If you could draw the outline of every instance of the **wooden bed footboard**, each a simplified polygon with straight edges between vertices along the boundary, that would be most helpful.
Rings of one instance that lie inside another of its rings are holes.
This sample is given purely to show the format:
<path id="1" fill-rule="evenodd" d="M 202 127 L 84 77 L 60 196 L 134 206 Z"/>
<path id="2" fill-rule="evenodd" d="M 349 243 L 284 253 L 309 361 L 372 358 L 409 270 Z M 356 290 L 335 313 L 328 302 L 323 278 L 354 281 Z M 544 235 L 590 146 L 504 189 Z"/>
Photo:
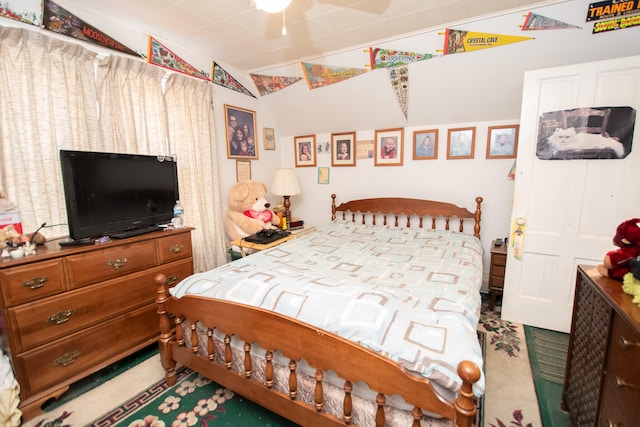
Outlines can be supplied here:
<path id="1" fill-rule="evenodd" d="M 359 218 L 364 225 L 369 214 L 372 225 L 376 225 L 376 215 L 381 214 L 385 226 L 390 215 L 394 220 L 394 225 L 399 226 L 400 216 L 406 216 L 406 226 L 410 228 L 412 218 L 417 219 L 419 228 L 423 227 L 424 220 L 431 218 L 431 228 L 436 230 L 438 218 L 443 218 L 445 230 L 450 230 L 450 222 L 451 218 L 457 218 L 459 222 L 458 231 L 463 232 L 465 219 L 474 221 L 473 232 L 475 237 L 480 238 L 481 208 L 483 197 L 475 197 L 476 207 L 474 212 L 450 203 L 427 200 L 395 197 L 363 199 L 349 201 L 336 206 L 336 194 L 332 194 L 332 215 L 331 219 L 335 220 L 339 212 L 342 219 L 349 219 L 354 222 Z"/>
<path id="2" fill-rule="evenodd" d="M 463 361 L 458 367 L 458 373 L 463 383 L 459 396 L 454 403 L 446 402 L 437 395 L 429 381 L 408 372 L 395 362 L 361 346 L 328 332 L 288 317 L 262 309 L 241 304 L 195 296 L 184 296 L 179 299 L 170 296 L 164 275 L 160 274 L 155 279 L 158 286 L 156 300 L 160 326 L 159 349 L 168 385 L 176 384 L 176 364 L 186 366 L 217 383 L 294 422 L 304 426 L 349 426 L 352 420 L 351 385 L 361 380 L 378 393 L 377 402 L 376 425 L 383 427 L 386 395 L 399 394 L 412 407 L 413 425 L 418 427 L 424 410 L 451 420 L 455 426 L 470 427 L 476 411 L 472 389 L 473 384 L 480 379 L 480 370 L 473 362 Z M 344 380 L 343 417 L 339 418 L 324 411 L 323 381 L 324 373 L 331 369 Z M 303 358 L 316 369 L 314 402 L 311 406 L 297 398 L 297 382 L 296 363 Z M 273 356 L 276 349 L 289 360 L 289 389 L 287 394 L 273 388 Z M 254 368 L 250 349 L 255 343 L 265 350 L 265 382 L 258 382 L 252 375 Z M 231 336 L 236 336 L 244 345 L 244 360 L 240 370 L 234 369 L 231 344 Z M 224 334 L 224 350 L 218 355 L 214 341 L 214 331 Z M 196 322 L 206 329 L 206 343 L 201 341 L 197 333 Z M 189 338 L 185 340 L 182 323 L 189 320 Z M 202 355 L 198 348 L 206 348 L 206 354 Z M 184 342 L 192 343 L 188 348 Z"/>

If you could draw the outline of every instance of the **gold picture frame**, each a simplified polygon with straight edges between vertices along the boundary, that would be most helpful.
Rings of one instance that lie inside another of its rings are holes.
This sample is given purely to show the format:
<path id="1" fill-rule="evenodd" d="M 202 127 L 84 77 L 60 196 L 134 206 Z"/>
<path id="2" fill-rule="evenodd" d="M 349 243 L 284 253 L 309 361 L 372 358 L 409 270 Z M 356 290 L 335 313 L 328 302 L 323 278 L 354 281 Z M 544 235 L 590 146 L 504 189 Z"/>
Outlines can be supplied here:
<path id="1" fill-rule="evenodd" d="M 251 160 L 236 160 L 236 177 L 237 181 L 245 181 L 251 179 Z"/>
<path id="2" fill-rule="evenodd" d="M 331 134 L 331 150 L 332 166 L 355 166 L 356 162 L 356 148 L 355 144 L 356 138 L 356 131 L 351 132 L 335 133 Z"/>
<path id="3" fill-rule="evenodd" d="M 505 125 L 503 126 L 490 126 L 488 129 L 486 155 L 486 159 L 503 159 L 516 158 L 517 153 L 519 125 Z"/>
<path id="4" fill-rule="evenodd" d="M 466 127 L 464 128 L 453 128 L 448 130 L 447 159 L 474 159 L 475 141 L 475 137 L 476 127 Z"/>
<path id="5" fill-rule="evenodd" d="M 263 145 L 265 150 L 275 150 L 275 130 L 272 128 L 263 128 Z"/>
<path id="6" fill-rule="evenodd" d="M 396 128 L 392 129 L 375 130 L 374 149 L 374 166 L 403 166 L 403 149 L 404 145 L 403 140 L 404 132 L 404 128 Z"/>
<path id="7" fill-rule="evenodd" d="M 437 159 L 438 155 L 438 129 L 430 129 L 426 130 L 413 131 L 413 160 L 430 160 Z"/>
<path id="8" fill-rule="evenodd" d="M 226 128 L 227 154 L 227 158 L 232 159 L 258 159 L 258 142 L 256 132 L 256 113 L 253 111 L 225 104 L 224 108 Z"/>
<path id="9" fill-rule="evenodd" d="M 294 145 L 295 167 L 316 167 L 316 135 L 305 135 L 303 136 L 294 136 Z"/>

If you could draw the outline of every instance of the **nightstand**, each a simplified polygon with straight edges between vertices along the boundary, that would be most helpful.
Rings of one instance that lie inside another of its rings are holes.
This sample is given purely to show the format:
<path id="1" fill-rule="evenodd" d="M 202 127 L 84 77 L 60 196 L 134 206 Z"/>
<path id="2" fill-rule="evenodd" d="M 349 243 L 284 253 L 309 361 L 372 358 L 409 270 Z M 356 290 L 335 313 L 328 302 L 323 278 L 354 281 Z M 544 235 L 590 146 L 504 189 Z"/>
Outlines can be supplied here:
<path id="1" fill-rule="evenodd" d="M 491 255 L 489 279 L 489 289 L 490 293 L 489 310 L 494 310 L 497 295 L 502 295 L 503 291 L 507 256 L 507 244 L 504 243 L 498 247 L 492 244 Z"/>

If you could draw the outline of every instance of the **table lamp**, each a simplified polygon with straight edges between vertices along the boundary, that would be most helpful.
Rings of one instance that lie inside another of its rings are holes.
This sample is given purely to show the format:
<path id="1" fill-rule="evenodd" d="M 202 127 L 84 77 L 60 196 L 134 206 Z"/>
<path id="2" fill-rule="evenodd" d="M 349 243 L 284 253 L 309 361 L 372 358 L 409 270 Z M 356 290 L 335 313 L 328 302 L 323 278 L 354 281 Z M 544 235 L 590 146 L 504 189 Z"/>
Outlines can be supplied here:
<path id="1" fill-rule="evenodd" d="M 286 216 L 287 226 L 291 223 L 290 200 L 290 196 L 299 195 L 301 192 L 299 184 L 293 169 L 291 168 L 277 168 L 271 187 L 271 193 L 278 196 L 283 196 L 284 200 L 284 218 Z"/>

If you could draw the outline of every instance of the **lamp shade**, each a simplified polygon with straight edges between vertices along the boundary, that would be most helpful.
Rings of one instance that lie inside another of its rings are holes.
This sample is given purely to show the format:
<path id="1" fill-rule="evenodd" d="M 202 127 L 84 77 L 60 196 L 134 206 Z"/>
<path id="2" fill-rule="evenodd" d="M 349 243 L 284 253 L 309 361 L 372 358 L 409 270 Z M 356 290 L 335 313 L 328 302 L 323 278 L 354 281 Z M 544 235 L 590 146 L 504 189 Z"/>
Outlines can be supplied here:
<path id="1" fill-rule="evenodd" d="M 291 0 L 254 0 L 257 10 L 263 10 L 269 13 L 275 13 L 282 12 L 290 4 Z"/>
<path id="2" fill-rule="evenodd" d="M 277 168 L 271 187 L 271 193 L 278 196 L 292 196 L 300 194 L 301 192 L 299 184 L 293 169 L 289 168 Z"/>

